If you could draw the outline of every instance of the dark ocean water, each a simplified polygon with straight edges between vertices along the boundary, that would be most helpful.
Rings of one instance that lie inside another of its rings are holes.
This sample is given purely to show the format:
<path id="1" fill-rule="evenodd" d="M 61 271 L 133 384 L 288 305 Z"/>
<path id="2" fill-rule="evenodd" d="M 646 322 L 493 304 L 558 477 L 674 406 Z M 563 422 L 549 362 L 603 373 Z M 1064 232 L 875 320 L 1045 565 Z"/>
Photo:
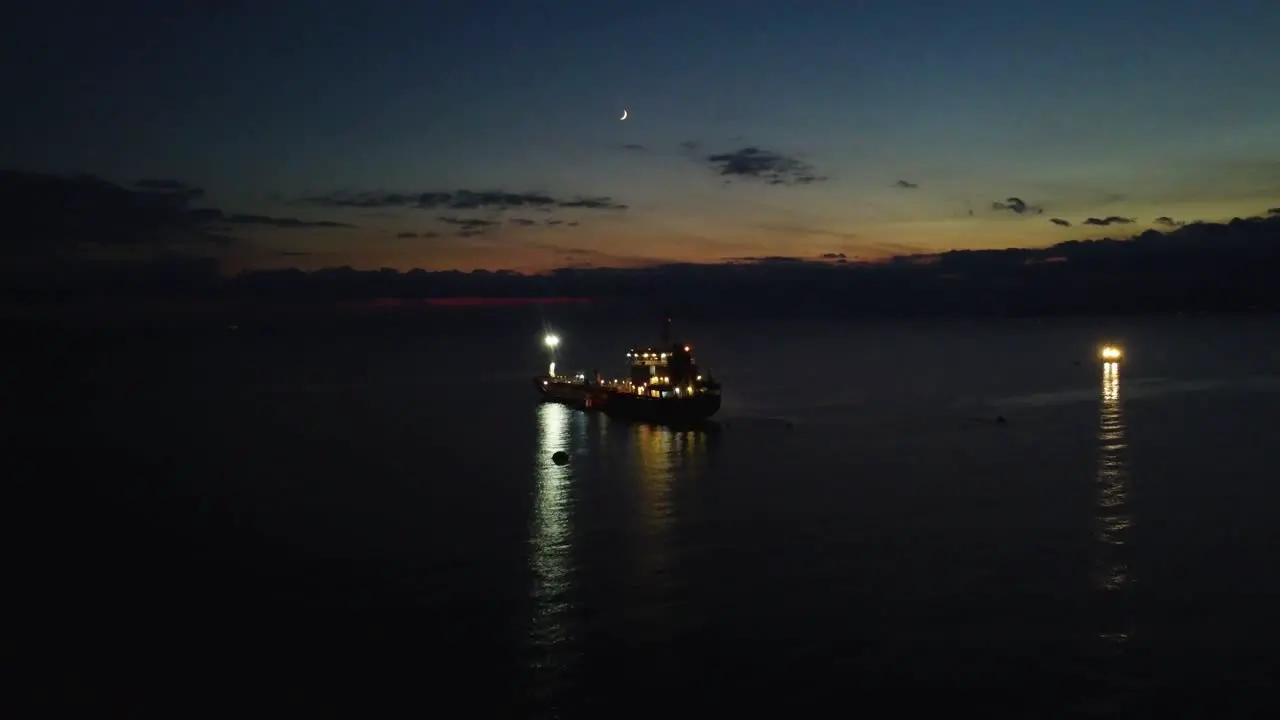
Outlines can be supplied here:
<path id="1" fill-rule="evenodd" d="M 12 472 L 46 490 L 20 534 L 21 593 L 62 619 L 36 627 L 36 688 L 47 698 L 137 708 L 172 696 L 182 709 L 256 694 L 313 708 L 370 707 L 398 697 L 414 707 L 499 716 L 616 717 L 668 712 L 760 710 L 965 713 L 1018 717 L 1165 716 L 1274 711 L 1279 639 L 1280 327 L 1274 318 L 690 325 L 677 328 L 727 387 L 718 426 L 693 432 L 634 425 L 535 402 L 528 377 L 544 368 L 543 321 L 563 336 L 559 368 L 621 370 L 626 349 L 656 329 L 551 315 L 430 331 L 158 334 L 41 341 L 13 354 L 9 409 L 24 429 L 10 435 Z M 1108 340 L 1128 353 L 1116 372 L 1105 372 L 1095 353 Z"/>

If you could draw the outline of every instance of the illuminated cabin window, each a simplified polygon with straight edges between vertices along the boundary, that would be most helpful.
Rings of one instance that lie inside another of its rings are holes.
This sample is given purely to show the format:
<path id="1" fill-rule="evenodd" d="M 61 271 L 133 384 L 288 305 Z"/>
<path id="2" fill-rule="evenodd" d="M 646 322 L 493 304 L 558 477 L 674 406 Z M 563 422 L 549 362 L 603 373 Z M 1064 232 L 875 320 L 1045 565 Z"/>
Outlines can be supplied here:
<path id="1" fill-rule="evenodd" d="M 650 396 L 656 398 L 661 398 L 663 394 L 658 390 L 651 390 L 650 392 Z"/>

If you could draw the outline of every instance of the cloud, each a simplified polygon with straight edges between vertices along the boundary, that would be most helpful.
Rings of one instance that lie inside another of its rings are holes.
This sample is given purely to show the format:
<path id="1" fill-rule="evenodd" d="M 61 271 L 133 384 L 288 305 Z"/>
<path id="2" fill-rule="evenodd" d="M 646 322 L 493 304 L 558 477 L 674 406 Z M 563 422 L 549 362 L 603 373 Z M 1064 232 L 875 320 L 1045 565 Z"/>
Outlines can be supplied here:
<path id="1" fill-rule="evenodd" d="M 427 210 L 478 210 L 501 211 L 524 209 L 578 208 L 596 210 L 622 210 L 628 207 L 609 197 L 603 196 L 558 198 L 542 192 L 512 192 L 500 190 L 474 191 L 462 189 L 451 191 L 434 191 L 407 193 L 379 191 L 339 192 L 303 198 L 296 201 L 300 204 L 334 208 L 413 208 Z"/>
<path id="2" fill-rule="evenodd" d="M 891 186 L 894 187 L 904 189 L 918 189 L 920 184 L 903 180 L 898 180 Z"/>
<path id="3" fill-rule="evenodd" d="M 127 188 L 91 175 L 68 176 L 0 170 L 0 210 L 10 225 L 3 250 L 11 256 L 59 256 L 68 260 L 96 250 L 116 249 L 133 251 L 174 252 L 229 245 L 237 240 L 232 233 L 236 227 L 257 225 L 291 229 L 351 227 L 342 223 L 224 212 L 214 207 L 191 207 L 192 200 L 204 195 L 201 189 L 174 180 L 142 180 Z"/>
<path id="4" fill-rule="evenodd" d="M 396 235 L 397 238 L 419 238 L 418 234 L 414 232 L 401 232 Z"/>
<path id="5" fill-rule="evenodd" d="M 324 307 L 347 298 L 520 298 L 589 297 L 612 308 L 676 307 L 681 317 L 784 314 L 803 317 L 956 314 L 1027 315 L 1249 309 L 1280 310 L 1280 289 L 1270 271 L 1280 260 L 1280 213 L 1221 223 L 1194 223 L 1164 231 L 1150 229 L 1126 239 L 1071 240 L 1046 248 L 951 252 L 903 257 L 890 262 L 839 262 L 839 252 L 810 259 L 783 256 L 754 258 L 714 264 L 665 263 L 642 267 L 618 267 L 627 260 L 580 248 L 546 247 L 565 255 L 567 267 L 537 276 L 505 271 L 394 272 L 340 268 L 308 272 L 292 270 L 250 272 L 223 280 L 208 263 L 162 261 L 120 272 L 37 273 L 0 267 L 3 288 L 10 298 L 83 298 L 85 303 L 137 292 L 156 298 L 204 292 L 239 307 L 276 298 Z"/>
<path id="6" fill-rule="evenodd" d="M 741 256 L 737 257 L 724 258 L 727 262 L 734 263 L 742 262 L 755 264 L 776 263 L 801 263 L 806 262 L 806 259 L 798 256 Z"/>
<path id="7" fill-rule="evenodd" d="M 499 227 L 502 223 L 497 220 L 451 216 L 441 216 L 436 219 L 444 223 L 458 227 L 456 234 L 465 237 L 474 237 L 488 232 Z M 534 219 L 518 217 L 507 218 L 507 224 L 523 228 L 539 226 L 563 227 L 574 227 L 579 224 L 575 221 L 566 221 L 555 219 L 548 219 L 541 221 Z"/>
<path id="8" fill-rule="evenodd" d="M 222 215 L 220 219 L 224 222 L 232 224 L 249 225 L 263 225 L 282 228 L 352 228 L 357 227 L 350 224 L 332 221 L 306 221 L 295 218 L 281 218 L 258 215 L 244 214 L 232 214 L 230 215 Z"/>
<path id="9" fill-rule="evenodd" d="M 621 146 L 626 150 L 640 151 L 645 149 L 645 145 L 634 143 L 628 143 Z"/>
<path id="10" fill-rule="evenodd" d="M 595 195 L 556 196 L 542 192 L 514 192 L 502 190 L 476 191 L 462 189 L 446 191 L 431 191 L 411 193 L 380 191 L 339 192 L 303 198 L 294 203 L 330 208 L 371 210 L 399 209 L 453 211 L 448 215 L 438 217 L 441 222 L 457 226 L 455 234 L 465 237 L 474 237 L 496 229 L 500 222 L 488 220 L 496 213 L 502 214 L 516 211 L 550 214 L 560 210 L 569 213 L 583 212 L 614 212 L 627 210 L 628 206 L 609 196 Z M 509 218 L 508 225 L 516 227 L 530 227 L 540 222 L 526 217 Z M 545 221 L 548 226 L 578 226 L 579 220 L 568 220 Z M 486 217 L 462 217 L 466 213 L 478 214 Z"/>
<path id="11" fill-rule="evenodd" d="M 462 218 L 450 216 L 441 216 L 436 219 L 442 222 L 453 225 L 464 227 L 478 228 L 495 226 L 499 223 L 495 221 L 473 218 Z"/>
<path id="12" fill-rule="evenodd" d="M 1073 225 L 1070 221 L 1060 218 L 1050 218 L 1050 222 L 1056 225 L 1063 227 L 1070 227 Z"/>
<path id="13" fill-rule="evenodd" d="M 458 236 L 467 237 L 472 237 L 483 234 L 499 224 L 497 221 L 488 220 L 476 218 L 465 218 L 450 216 L 441 216 L 436 219 L 444 223 L 456 226 L 459 228 L 456 233 Z"/>
<path id="14" fill-rule="evenodd" d="M 727 178 L 761 182 L 771 185 L 805 185 L 826 180 L 828 178 L 818 175 L 811 165 L 793 157 L 755 147 L 745 147 L 731 152 L 708 155 L 704 159 L 719 175 Z"/>
<path id="15" fill-rule="evenodd" d="M 1154 219 L 1153 224 L 1160 226 L 1171 228 L 1181 227 L 1185 225 L 1185 222 L 1175 220 L 1167 216 L 1162 216 Z"/>
<path id="16" fill-rule="evenodd" d="M 198 199 L 204 196 L 205 192 L 202 188 L 189 185 L 175 180 L 153 179 L 142 179 L 135 183 L 136 187 L 143 190 L 169 192 L 184 195 L 191 199 Z"/>
<path id="17" fill-rule="evenodd" d="M 1084 225 L 1096 226 L 1125 225 L 1134 223 L 1135 219 L 1116 216 L 1109 216 L 1104 218 L 1100 218 L 1092 217 L 1088 218 L 1081 223 Z"/>
<path id="18" fill-rule="evenodd" d="M 507 210 L 520 208 L 545 207 L 557 204 L 555 199 L 540 193 L 516 193 L 497 191 L 474 192 L 465 190 L 461 190 L 450 194 L 443 193 L 425 194 L 418 205 L 425 208 L 444 207 L 460 210 Z"/>
<path id="19" fill-rule="evenodd" d="M 557 207 L 568 208 L 581 208 L 595 210 L 624 210 L 629 209 L 627 205 L 615 202 L 612 198 L 605 196 L 596 196 L 594 197 L 579 197 L 572 200 L 565 200 L 557 203 Z"/>
<path id="20" fill-rule="evenodd" d="M 991 204 L 991 209 L 997 211 L 1009 211 L 1019 215 L 1033 214 L 1037 215 L 1043 212 L 1042 208 L 1030 205 L 1020 198 L 1016 197 L 1009 197 L 1003 202 L 996 201 Z"/>

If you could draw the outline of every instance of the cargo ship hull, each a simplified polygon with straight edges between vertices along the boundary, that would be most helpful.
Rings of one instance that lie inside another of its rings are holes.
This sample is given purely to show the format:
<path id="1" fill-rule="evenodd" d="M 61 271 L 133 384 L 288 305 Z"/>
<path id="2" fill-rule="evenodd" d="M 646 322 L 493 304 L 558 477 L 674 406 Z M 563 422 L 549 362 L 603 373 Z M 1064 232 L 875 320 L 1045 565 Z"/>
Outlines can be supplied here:
<path id="1" fill-rule="evenodd" d="M 544 401 L 557 402 L 581 409 L 601 412 L 611 417 L 657 423 L 688 423 L 707 419 L 716 414 L 722 405 L 719 393 L 702 393 L 689 397 L 669 398 L 653 398 L 614 389 L 569 382 L 547 376 L 538 376 L 532 379 L 534 386 Z"/>
<path id="2" fill-rule="evenodd" d="M 595 407 L 603 393 L 600 389 L 579 383 L 569 382 L 563 379 L 543 375 L 532 378 L 534 386 L 544 401 L 557 402 L 575 407 L 586 409 Z"/>
<path id="3" fill-rule="evenodd" d="M 681 398 L 654 398 L 620 392 L 610 392 L 607 401 L 598 408 L 609 416 L 641 421 L 667 424 L 676 423 L 689 423 L 707 419 L 719 412 L 721 401 L 720 395 L 707 393 Z"/>

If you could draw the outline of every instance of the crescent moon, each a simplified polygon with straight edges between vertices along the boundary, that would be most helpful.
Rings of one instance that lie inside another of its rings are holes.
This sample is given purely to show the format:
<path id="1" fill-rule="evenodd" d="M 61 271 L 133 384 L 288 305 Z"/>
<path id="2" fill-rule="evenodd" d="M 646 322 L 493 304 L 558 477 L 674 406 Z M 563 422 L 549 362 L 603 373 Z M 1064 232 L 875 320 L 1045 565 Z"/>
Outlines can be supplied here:
<path id="1" fill-rule="evenodd" d="M 628 111 L 624 109 L 623 113 L 620 119 L 621 120 L 626 120 L 628 116 Z"/>

